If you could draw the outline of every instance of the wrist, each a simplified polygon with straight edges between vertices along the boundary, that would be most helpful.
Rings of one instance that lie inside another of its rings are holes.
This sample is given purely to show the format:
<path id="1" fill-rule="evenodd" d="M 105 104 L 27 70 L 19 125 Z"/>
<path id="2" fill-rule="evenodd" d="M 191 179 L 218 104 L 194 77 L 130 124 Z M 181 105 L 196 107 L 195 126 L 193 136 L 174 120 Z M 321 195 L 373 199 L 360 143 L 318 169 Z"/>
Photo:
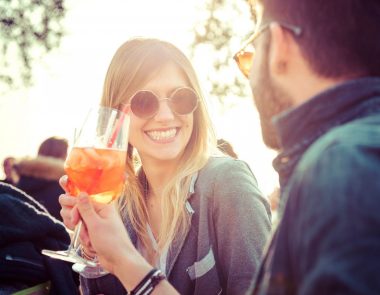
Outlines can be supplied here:
<path id="1" fill-rule="evenodd" d="M 152 293 L 152 292 L 155 288 L 161 281 L 165 279 L 165 275 L 161 272 L 161 270 L 153 268 L 150 272 L 146 274 L 146 275 L 140 282 L 129 294 L 132 295 L 138 295 L 136 294 L 143 295 L 147 295 Z"/>
<path id="2" fill-rule="evenodd" d="M 114 267 L 114 273 L 119 279 L 127 290 L 133 290 L 139 283 L 147 274 L 153 268 L 140 254 L 135 248 L 133 251 L 123 251 Z"/>

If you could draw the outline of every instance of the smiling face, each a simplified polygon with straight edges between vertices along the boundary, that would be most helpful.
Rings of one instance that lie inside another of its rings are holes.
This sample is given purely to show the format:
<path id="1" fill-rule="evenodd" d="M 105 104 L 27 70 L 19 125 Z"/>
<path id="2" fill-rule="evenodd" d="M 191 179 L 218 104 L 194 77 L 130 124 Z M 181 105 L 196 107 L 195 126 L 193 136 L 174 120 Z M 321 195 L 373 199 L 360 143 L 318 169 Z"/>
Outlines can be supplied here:
<path id="1" fill-rule="evenodd" d="M 161 100 L 159 103 L 159 109 L 157 113 L 154 117 L 147 119 L 143 119 L 138 117 L 132 113 L 131 116 L 129 140 L 132 145 L 136 148 L 143 163 L 154 161 L 164 161 L 166 162 L 171 161 L 175 162 L 179 160 L 183 153 L 190 139 L 193 129 L 193 114 L 183 115 L 176 115 L 170 108 L 168 104 L 168 100 Z M 140 90 L 149 90 L 153 92 L 160 98 L 167 98 L 175 89 L 186 86 L 190 86 L 183 72 L 174 63 L 168 63 L 161 68 L 155 76 L 140 88 Z"/>

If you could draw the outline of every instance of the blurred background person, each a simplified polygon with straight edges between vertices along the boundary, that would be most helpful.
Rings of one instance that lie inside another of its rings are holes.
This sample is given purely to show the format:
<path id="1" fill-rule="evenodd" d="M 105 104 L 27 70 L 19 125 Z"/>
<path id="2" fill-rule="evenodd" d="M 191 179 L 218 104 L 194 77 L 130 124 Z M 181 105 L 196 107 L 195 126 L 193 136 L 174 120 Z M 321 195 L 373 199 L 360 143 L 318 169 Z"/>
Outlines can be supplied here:
<path id="1" fill-rule="evenodd" d="M 217 140 L 217 146 L 219 150 L 225 154 L 230 156 L 235 159 L 239 158 L 238 157 L 238 156 L 235 152 L 231 143 L 226 140 L 222 138 L 221 138 Z"/>
<path id="2" fill-rule="evenodd" d="M 14 185 L 18 182 L 19 178 L 19 176 L 14 168 L 15 160 L 15 158 L 13 157 L 6 157 L 3 162 L 3 168 L 5 176 L 5 179 L 1 180 L 2 182 Z"/>
<path id="3" fill-rule="evenodd" d="M 65 138 L 57 137 L 50 137 L 41 143 L 36 158 L 23 158 L 15 164 L 20 177 L 17 187 L 24 191 L 46 207 L 50 214 L 62 221 L 60 214 L 60 206 L 58 202 L 58 198 L 60 194 L 64 193 L 58 182 L 59 178 L 64 175 L 64 161 L 67 154 L 68 142 Z"/>

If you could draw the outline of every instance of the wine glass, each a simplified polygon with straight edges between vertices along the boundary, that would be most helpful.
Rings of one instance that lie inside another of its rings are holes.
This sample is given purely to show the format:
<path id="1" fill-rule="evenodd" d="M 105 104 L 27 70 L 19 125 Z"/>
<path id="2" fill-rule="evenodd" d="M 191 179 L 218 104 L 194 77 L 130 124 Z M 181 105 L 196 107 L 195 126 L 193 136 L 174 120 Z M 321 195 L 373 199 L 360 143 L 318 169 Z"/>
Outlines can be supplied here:
<path id="1" fill-rule="evenodd" d="M 120 196 L 122 193 L 124 185 L 128 142 L 129 115 L 125 112 L 110 108 L 100 106 L 89 110 L 82 126 L 76 130 L 73 146 L 65 162 L 65 171 L 68 177 L 67 188 L 71 196 L 78 196 L 80 192 L 86 192 L 94 202 L 104 203 L 108 203 Z M 42 254 L 59 259 L 90 267 L 98 268 L 97 273 L 102 272 L 96 260 L 92 261 L 86 259 L 77 254 L 77 249 L 78 239 L 82 223 L 80 220 L 76 227 L 70 244 L 67 250 L 60 251 L 42 250 Z"/>

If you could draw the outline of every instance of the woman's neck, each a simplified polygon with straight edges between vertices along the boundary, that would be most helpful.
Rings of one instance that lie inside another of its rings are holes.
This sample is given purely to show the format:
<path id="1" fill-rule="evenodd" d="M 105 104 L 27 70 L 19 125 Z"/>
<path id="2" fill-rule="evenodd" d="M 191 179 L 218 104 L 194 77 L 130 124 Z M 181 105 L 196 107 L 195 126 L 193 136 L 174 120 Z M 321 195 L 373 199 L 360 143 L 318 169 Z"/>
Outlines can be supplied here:
<path id="1" fill-rule="evenodd" d="M 149 184 L 149 196 L 152 198 L 160 198 L 162 194 L 162 191 L 165 186 L 172 178 L 176 171 L 177 163 L 175 162 L 167 162 L 153 163 L 149 161 L 143 161 L 142 159 L 142 164 L 145 175 Z"/>

